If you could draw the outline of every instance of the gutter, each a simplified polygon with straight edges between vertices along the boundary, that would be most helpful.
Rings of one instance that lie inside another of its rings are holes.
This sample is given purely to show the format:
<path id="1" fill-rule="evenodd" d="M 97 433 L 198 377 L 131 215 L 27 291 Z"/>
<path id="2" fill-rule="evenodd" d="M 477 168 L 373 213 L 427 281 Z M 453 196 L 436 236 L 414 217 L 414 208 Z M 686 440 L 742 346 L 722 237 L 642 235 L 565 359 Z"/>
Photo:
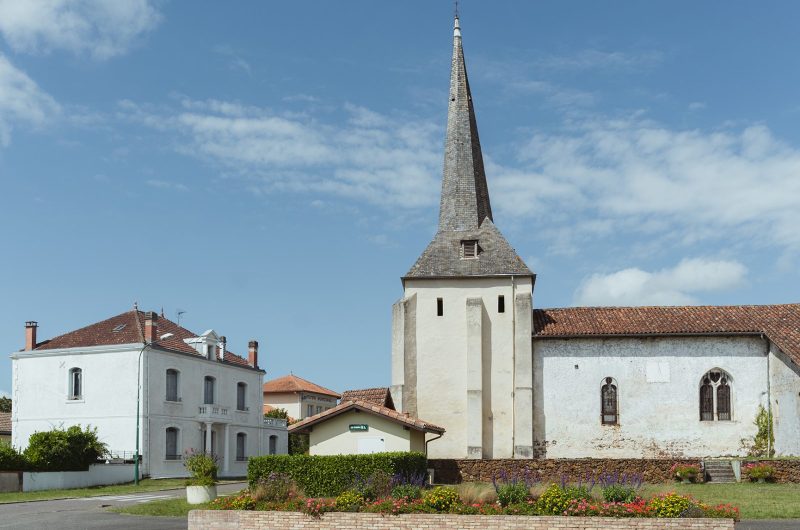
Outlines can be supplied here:
<path id="1" fill-rule="evenodd" d="M 674 333 L 672 332 L 659 333 L 651 332 L 649 333 L 630 333 L 608 334 L 572 334 L 550 335 L 542 335 L 532 334 L 533 340 L 554 339 L 581 339 L 614 338 L 650 338 L 673 337 L 721 337 L 730 336 L 737 337 L 741 336 L 756 337 L 766 337 L 762 332 L 705 332 L 701 333 L 681 332 Z"/>

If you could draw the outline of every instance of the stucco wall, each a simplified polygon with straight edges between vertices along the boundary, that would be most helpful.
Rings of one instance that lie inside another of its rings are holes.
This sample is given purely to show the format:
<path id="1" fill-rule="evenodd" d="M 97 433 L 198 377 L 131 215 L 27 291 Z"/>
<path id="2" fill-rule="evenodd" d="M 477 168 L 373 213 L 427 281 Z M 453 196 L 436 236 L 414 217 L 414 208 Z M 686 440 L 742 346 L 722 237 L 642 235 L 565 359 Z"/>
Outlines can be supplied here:
<path id="1" fill-rule="evenodd" d="M 305 392 L 299 393 L 273 393 L 271 392 L 264 395 L 264 403 L 273 407 L 285 409 L 290 417 L 296 419 L 302 419 L 309 416 L 307 413 L 307 405 L 314 407 L 314 416 L 317 412 L 317 406 L 322 407 L 322 410 L 327 410 L 336 406 L 337 400 L 331 396 L 317 395 L 319 394 Z"/>
<path id="2" fill-rule="evenodd" d="M 361 412 L 350 411 L 339 415 L 324 422 L 314 425 L 310 435 L 310 455 L 358 454 L 358 439 L 383 439 L 385 446 L 385 451 L 424 451 L 424 439 L 421 432 L 413 430 L 405 430 L 402 425 L 379 416 Z M 366 424 L 370 427 L 367 432 L 362 431 L 350 432 L 349 424 Z"/>
<path id="3" fill-rule="evenodd" d="M 51 472 L 23 472 L 23 492 L 59 489 L 82 488 L 104 485 L 109 485 L 130 482 L 134 481 L 134 464 L 98 464 L 91 465 L 87 471 Z"/>
<path id="4" fill-rule="evenodd" d="M 776 455 L 800 456 L 800 367 L 790 361 L 785 354 L 773 346 L 769 359 L 770 367 L 770 391 L 772 407 Z"/>
<path id="5" fill-rule="evenodd" d="M 482 456 L 488 458 L 512 457 L 513 448 L 512 436 L 513 428 L 515 294 L 531 293 L 530 278 L 515 278 L 513 290 L 511 277 L 503 278 L 428 280 L 406 280 L 404 298 L 414 301 L 414 312 L 405 312 L 403 325 L 393 325 L 394 343 L 398 343 L 400 330 L 414 330 L 415 385 L 405 383 L 402 388 L 401 403 L 405 403 L 409 394 L 415 395 L 416 410 L 405 410 L 425 420 L 444 427 L 448 432 L 428 448 L 432 457 L 468 457 L 468 448 L 480 439 Z M 471 394 L 479 400 L 481 424 L 467 421 L 468 397 L 468 374 L 467 370 L 468 340 L 471 330 L 467 313 L 468 298 L 480 298 L 479 344 L 473 345 L 478 347 L 480 368 L 479 393 L 470 387 Z M 393 346 L 393 392 L 400 390 L 399 382 L 409 378 L 399 375 L 408 362 L 398 357 L 408 354 L 410 341 L 405 337 L 406 346 Z M 505 297 L 505 313 L 498 313 L 498 295 Z M 444 314 L 437 317 L 437 298 L 443 298 Z M 395 319 L 400 318 L 399 311 L 394 311 Z"/>
<path id="6" fill-rule="evenodd" d="M 534 385 L 536 389 L 534 435 L 548 458 L 604 457 L 609 458 L 647 457 L 654 458 L 744 455 L 741 438 L 751 438 L 756 430 L 753 424 L 759 404 L 766 403 L 767 382 L 766 341 L 750 337 L 688 337 L 684 338 L 642 338 L 547 340 L 534 340 Z M 731 375 L 732 421 L 699 421 L 699 383 L 704 374 L 713 368 L 721 368 Z M 619 407 L 619 426 L 600 425 L 600 389 L 605 377 L 613 377 L 618 385 Z"/>

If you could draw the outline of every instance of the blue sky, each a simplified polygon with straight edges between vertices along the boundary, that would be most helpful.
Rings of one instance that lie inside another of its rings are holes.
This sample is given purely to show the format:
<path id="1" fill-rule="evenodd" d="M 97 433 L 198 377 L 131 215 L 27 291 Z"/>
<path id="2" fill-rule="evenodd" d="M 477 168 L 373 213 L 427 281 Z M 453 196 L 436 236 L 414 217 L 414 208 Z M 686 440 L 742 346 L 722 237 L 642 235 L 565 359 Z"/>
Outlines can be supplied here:
<path id="1" fill-rule="evenodd" d="M 214 329 L 228 337 L 230 349 L 243 354 L 251 337 L 261 341 L 261 363 L 272 377 L 292 372 L 338 390 L 390 383 L 390 305 L 402 295 L 400 279 L 431 239 L 436 227 L 452 36 L 452 4 L 446 0 L 241 2 L 0 0 L 0 179 L 4 198 L 0 226 L 5 256 L 1 263 L 0 339 L 6 353 L 24 345 L 24 321 L 37 320 L 44 339 L 139 306 L 174 315 L 184 309 L 183 323 L 192 330 Z M 796 30 L 800 7 L 796 2 L 464 1 L 461 8 L 465 50 L 497 225 L 538 276 L 533 305 L 754 304 L 800 302 L 800 94 L 800 38 Z M 11 391 L 10 360 L 0 360 L 0 391 Z"/>

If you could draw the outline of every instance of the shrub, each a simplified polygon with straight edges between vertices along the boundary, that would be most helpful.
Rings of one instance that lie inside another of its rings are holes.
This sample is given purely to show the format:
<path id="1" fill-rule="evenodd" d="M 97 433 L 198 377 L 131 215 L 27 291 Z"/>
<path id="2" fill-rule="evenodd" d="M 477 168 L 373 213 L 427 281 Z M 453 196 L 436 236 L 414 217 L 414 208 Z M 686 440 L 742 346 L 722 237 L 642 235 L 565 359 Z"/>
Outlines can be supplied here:
<path id="1" fill-rule="evenodd" d="M 648 508 L 655 517 L 663 517 L 667 518 L 680 516 L 680 514 L 690 508 L 694 504 L 688 496 L 682 496 L 672 492 L 652 497 L 647 504 Z"/>
<path id="2" fill-rule="evenodd" d="M 184 457 L 183 465 L 191 473 L 191 479 L 186 481 L 186 486 L 211 486 L 216 483 L 218 467 L 215 458 L 211 455 L 204 453 L 189 451 Z"/>
<path id="3" fill-rule="evenodd" d="M 402 484 L 394 487 L 391 492 L 391 497 L 395 499 L 402 500 L 408 502 L 422 498 L 422 487 L 412 484 Z"/>
<path id="4" fill-rule="evenodd" d="M 335 498 L 335 507 L 337 511 L 351 512 L 355 512 L 359 510 L 359 508 L 365 504 L 365 499 L 358 491 L 352 490 L 347 490 Z"/>
<path id="5" fill-rule="evenodd" d="M 497 497 L 502 507 L 506 507 L 512 504 L 516 504 L 525 502 L 528 499 L 529 489 L 525 483 L 519 482 L 500 485 L 497 490 Z"/>
<path id="6" fill-rule="evenodd" d="M 747 464 L 743 467 L 743 471 L 750 480 L 767 479 L 772 478 L 775 472 L 775 468 L 769 464 L 763 463 L 750 463 L 752 464 Z"/>
<path id="7" fill-rule="evenodd" d="M 99 441 L 96 428 L 87 427 L 83 430 L 78 424 L 64 429 L 55 429 L 43 432 L 36 432 L 30 436 L 28 445 L 23 454 L 29 468 L 36 471 L 85 471 L 100 458 L 107 454 L 107 449 L 105 444 Z"/>
<path id="8" fill-rule="evenodd" d="M 454 489 L 445 487 L 438 486 L 426 492 L 423 498 L 424 504 L 429 507 L 434 509 L 439 512 L 448 511 L 461 502 L 458 494 Z"/>
<path id="9" fill-rule="evenodd" d="M 699 466 L 692 464 L 686 464 L 676 463 L 671 467 L 670 471 L 672 475 L 679 479 L 686 479 L 694 481 L 699 474 L 700 470 Z"/>
<path id="10" fill-rule="evenodd" d="M 602 488 L 603 497 L 606 502 L 625 503 L 632 502 L 636 497 L 636 490 L 632 487 L 619 484 L 612 484 Z"/>
<path id="11" fill-rule="evenodd" d="M 252 496 L 258 502 L 262 501 L 269 502 L 284 502 L 296 497 L 300 496 L 297 486 L 289 475 L 284 473 L 271 473 L 265 477 L 262 477 L 252 490 Z"/>
<path id="12" fill-rule="evenodd" d="M 715 518 L 729 518 L 739 522 L 740 518 L 740 513 L 739 508 L 729 504 L 722 504 L 715 506 L 711 506 L 703 505 L 701 506 L 706 517 Z"/>
<path id="13" fill-rule="evenodd" d="M 335 509 L 335 501 L 320 499 L 308 498 L 305 503 L 300 506 L 300 511 L 313 517 L 319 518 L 324 513 L 332 511 Z"/>
<path id="14" fill-rule="evenodd" d="M 239 494 L 219 497 L 209 503 L 208 508 L 216 510 L 255 510 L 256 502 L 250 494 L 246 492 L 240 492 Z"/>
<path id="15" fill-rule="evenodd" d="M 484 483 L 469 482 L 457 485 L 456 489 L 459 494 L 461 502 L 466 505 L 493 503 L 498 500 L 497 494 L 494 488 Z"/>
<path id="16" fill-rule="evenodd" d="M 421 453 L 394 452 L 396 453 L 379 453 L 364 455 L 343 455 L 321 456 L 297 455 L 271 455 L 250 458 L 248 464 L 248 480 L 251 487 L 255 486 L 261 478 L 275 472 L 288 474 L 305 493 L 313 497 L 334 497 L 351 488 L 354 476 L 370 476 L 376 471 L 384 471 L 392 475 L 401 474 L 406 475 L 425 474 L 428 459 Z"/>
<path id="17" fill-rule="evenodd" d="M 25 459 L 21 453 L 10 445 L 4 443 L 0 443 L 0 471 L 18 471 L 25 470 L 26 466 L 26 462 Z"/>
<path id="18" fill-rule="evenodd" d="M 766 410 L 761 404 L 753 424 L 758 428 L 749 450 L 749 455 L 755 457 L 773 457 L 775 453 L 774 444 L 774 437 L 773 420 L 771 412 Z"/>
<path id="19" fill-rule="evenodd" d="M 557 484 L 551 484 L 541 495 L 536 503 L 540 513 L 551 515 L 562 515 L 570 502 L 570 499 L 566 492 Z"/>
<path id="20" fill-rule="evenodd" d="M 371 501 L 379 498 L 383 498 L 390 495 L 393 487 L 393 480 L 392 475 L 382 470 L 377 470 L 365 478 L 357 473 L 353 479 L 351 489 L 359 492 L 366 501 Z"/>

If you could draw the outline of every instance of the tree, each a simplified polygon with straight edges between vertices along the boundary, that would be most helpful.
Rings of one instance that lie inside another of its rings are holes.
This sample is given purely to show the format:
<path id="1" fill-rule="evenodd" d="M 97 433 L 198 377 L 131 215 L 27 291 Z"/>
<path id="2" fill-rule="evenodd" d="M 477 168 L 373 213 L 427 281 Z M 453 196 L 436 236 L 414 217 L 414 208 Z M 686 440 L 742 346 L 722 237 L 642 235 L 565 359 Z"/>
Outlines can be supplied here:
<path id="1" fill-rule="evenodd" d="M 268 418 L 289 419 L 288 413 L 285 409 L 281 408 L 275 408 L 264 414 L 264 418 Z"/>
<path id="2" fill-rule="evenodd" d="M 0 412 L 3 412 L 8 413 L 12 412 L 12 400 L 8 397 L 3 396 L 5 397 L 0 397 Z"/>
<path id="3" fill-rule="evenodd" d="M 310 442 L 308 434 L 290 433 L 289 436 L 289 455 L 302 454 L 308 454 Z M 297 422 L 300 420 L 292 420 L 285 409 L 279 408 L 275 408 L 264 414 L 264 418 L 272 418 L 287 419 L 287 426 Z"/>

